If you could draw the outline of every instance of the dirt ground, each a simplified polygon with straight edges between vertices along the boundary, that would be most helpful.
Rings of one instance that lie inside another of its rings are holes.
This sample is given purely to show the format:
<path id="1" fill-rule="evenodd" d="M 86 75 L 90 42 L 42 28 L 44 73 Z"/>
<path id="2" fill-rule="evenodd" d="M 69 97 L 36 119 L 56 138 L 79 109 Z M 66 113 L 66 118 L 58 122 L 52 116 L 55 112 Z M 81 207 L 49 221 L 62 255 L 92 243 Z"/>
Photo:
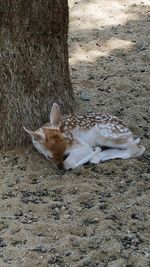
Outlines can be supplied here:
<path id="1" fill-rule="evenodd" d="M 85 165 L 73 171 L 64 172 L 59 170 L 34 150 L 32 146 L 18 148 L 16 151 L 0 152 L 0 267 L 50 267 L 144 267 L 150 266 L 150 228 L 149 213 L 150 202 L 148 198 L 150 174 L 150 144 L 149 140 L 150 134 L 150 53 L 150 1 L 126 0 L 69 0 L 70 10 L 70 26 L 69 33 L 70 67 L 71 77 L 77 103 L 77 110 L 85 112 L 92 111 L 107 112 L 120 117 L 136 135 L 141 137 L 141 142 L 146 148 L 145 156 L 138 159 L 122 160 L 114 160 L 93 166 Z"/>

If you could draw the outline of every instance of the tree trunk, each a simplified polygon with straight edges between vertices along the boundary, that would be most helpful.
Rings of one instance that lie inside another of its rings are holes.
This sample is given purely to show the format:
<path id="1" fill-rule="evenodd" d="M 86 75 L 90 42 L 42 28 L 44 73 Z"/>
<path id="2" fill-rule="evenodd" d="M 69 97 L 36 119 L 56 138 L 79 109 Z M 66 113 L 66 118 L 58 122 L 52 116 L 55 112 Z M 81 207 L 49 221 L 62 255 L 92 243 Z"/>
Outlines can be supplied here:
<path id="1" fill-rule="evenodd" d="M 73 110 L 74 101 L 73 92 L 70 82 L 68 64 L 68 47 L 67 43 L 68 31 L 68 4 L 67 0 L 1 0 L 0 7 L 0 25 L 1 29 L 0 40 L 0 67 L 1 65 L 0 77 L 0 148 L 12 148 L 16 145 L 26 143 L 27 137 L 23 129 L 24 126 L 33 130 L 45 123 L 49 118 L 49 113 L 53 102 L 57 102 L 63 111 L 67 113 Z"/>

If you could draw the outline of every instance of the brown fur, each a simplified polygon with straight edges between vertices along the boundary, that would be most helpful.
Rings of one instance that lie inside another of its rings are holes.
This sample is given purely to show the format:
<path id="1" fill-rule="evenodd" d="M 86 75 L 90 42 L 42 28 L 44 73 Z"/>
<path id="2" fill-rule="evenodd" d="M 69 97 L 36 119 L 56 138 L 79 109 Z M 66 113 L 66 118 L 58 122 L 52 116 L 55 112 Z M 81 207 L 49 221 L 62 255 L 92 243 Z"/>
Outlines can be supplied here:
<path id="1" fill-rule="evenodd" d="M 58 131 L 60 130 L 44 128 L 44 130 L 46 138 L 45 145 L 48 149 L 49 150 L 53 153 L 54 159 L 54 160 L 59 168 L 62 168 L 63 166 L 63 156 L 67 146 L 66 142 L 64 138 L 60 132 Z"/>

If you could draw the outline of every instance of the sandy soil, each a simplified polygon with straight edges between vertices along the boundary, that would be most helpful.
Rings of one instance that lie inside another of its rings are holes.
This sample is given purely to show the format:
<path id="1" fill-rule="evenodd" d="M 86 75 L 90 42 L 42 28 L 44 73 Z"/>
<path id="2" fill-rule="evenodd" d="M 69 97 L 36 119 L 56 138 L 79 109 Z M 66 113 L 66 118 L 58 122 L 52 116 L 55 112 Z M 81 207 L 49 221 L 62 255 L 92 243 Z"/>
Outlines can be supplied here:
<path id="1" fill-rule="evenodd" d="M 84 112 L 91 111 L 108 112 L 118 116 L 125 121 L 134 132 L 136 137 L 140 135 L 142 144 L 146 146 L 145 156 L 139 159 L 121 160 L 114 160 L 93 166 L 89 165 L 83 166 L 73 171 L 66 172 L 60 171 L 47 161 L 30 146 L 18 148 L 18 150 L 0 154 L 0 267 L 11 267 L 82 267 L 86 266 L 93 267 L 150 267 L 150 238 L 149 209 L 150 203 L 148 198 L 150 173 L 150 145 L 149 141 L 150 133 L 150 93 L 149 89 L 150 81 L 150 1 L 126 0 L 69 0 L 70 10 L 70 27 L 69 34 L 70 64 L 71 76 L 77 102 L 77 109 Z"/>

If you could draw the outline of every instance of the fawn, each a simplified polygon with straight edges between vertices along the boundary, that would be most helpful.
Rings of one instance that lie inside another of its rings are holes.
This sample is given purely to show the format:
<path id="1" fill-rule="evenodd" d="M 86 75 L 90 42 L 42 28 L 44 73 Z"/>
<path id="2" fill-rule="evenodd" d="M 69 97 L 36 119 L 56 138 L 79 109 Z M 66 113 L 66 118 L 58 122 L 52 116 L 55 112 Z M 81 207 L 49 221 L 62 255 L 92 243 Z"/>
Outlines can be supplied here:
<path id="1" fill-rule="evenodd" d="M 54 160 L 60 168 L 64 167 L 66 170 L 75 168 L 88 162 L 94 163 L 94 164 L 117 158 L 124 159 L 141 156 L 145 150 L 144 146 L 140 145 L 140 138 L 134 139 L 131 131 L 125 126 L 121 120 L 114 116 L 106 114 L 102 114 L 90 113 L 85 115 L 71 114 L 66 116 L 62 116 L 58 105 L 54 102 L 50 114 L 50 123 L 48 123 L 34 132 L 29 130 L 24 127 L 24 130 L 31 136 L 33 144 L 39 152 L 43 154 L 48 159 Z M 107 149 L 102 151 L 101 148 L 103 146 L 107 147 Z M 68 157 L 63 161 L 64 154 Z"/>

